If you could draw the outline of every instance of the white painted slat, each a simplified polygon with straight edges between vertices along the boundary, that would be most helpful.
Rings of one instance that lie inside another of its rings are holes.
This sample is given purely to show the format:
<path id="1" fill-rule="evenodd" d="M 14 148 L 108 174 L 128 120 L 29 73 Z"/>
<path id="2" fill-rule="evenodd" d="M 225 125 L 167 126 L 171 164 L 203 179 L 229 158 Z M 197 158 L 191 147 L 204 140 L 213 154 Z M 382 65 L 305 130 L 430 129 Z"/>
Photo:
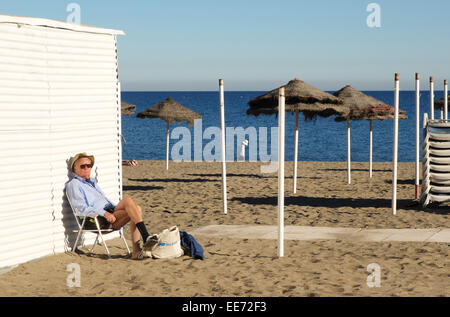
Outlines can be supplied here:
<path id="1" fill-rule="evenodd" d="M 24 186 L 19 188 L 13 187 L 2 189 L 2 193 L 0 197 L 9 197 L 11 204 L 21 204 L 18 201 L 26 199 L 32 200 L 37 199 L 44 196 L 48 198 L 52 196 L 48 195 L 47 197 L 47 193 L 43 193 L 44 191 L 49 192 L 51 191 L 51 187 L 46 188 L 42 182 L 39 186 Z"/>
<path id="2" fill-rule="evenodd" d="M 0 62 L 0 68 L 2 71 L 0 74 L 0 78 L 4 81 L 14 80 L 17 81 L 35 82 L 42 85 L 44 82 L 46 87 L 48 87 L 48 83 L 47 78 L 43 71 L 36 67 L 20 65 L 19 66 L 10 64 L 4 64 Z"/>
<path id="3" fill-rule="evenodd" d="M 108 115 L 109 116 L 102 116 L 94 117 L 87 115 L 84 121 L 82 121 L 82 117 L 78 117 L 73 120 L 70 118 L 60 116 L 58 119 L 58 125 L 54 124 L 53 123 L 52 128 L 56 128 L 59 126 L 62 128 L 66 124 L 73 124 L 79 122 L 80 124 L 84 122 L 83 126 L 90 125 L 97 125 L 104 124 L 104 126 L 110 127 L 111 120 L 114 120 L 115 118 Z"/>
<path id="4" fill-rule="evenodd" d="M 111 34 L 94 34 L 83 32 L 72 32 L 60 29 L 54 28 L 38 27 L 26 25 L 22 25 L 18 28 L 17 24 L 8 24 L 0 23 L 0 29 L 4 32 L 8 32 L 14 34 L 19 34 L 23 36 L 27 36 L 31 38 L 36 37 L 40 38 L 59 39 L 68 39 L 72 41 L 91 42 L 96 42 L 96 40 L 101 43 L 105 43 L 110 42 L 113 35 Z M 2 17 L 0 14 L 0 21 Z"/>
<path id="5" fill-rule="evenodd" d="M 123 36 L 124 32 L 120 30 L 109 29 L 83 25 L 74 23 L 70 23 L 40 18 L 28 17 L 23 17 L 8 15 L 0 15 L 0 23 L 9 23 L 19 25 L 23 28 L 37 28 L 54 31 L 55 33 L 58 31 L 63 32 L 64 30 L 73 31 L 77 32 L 67 32 L 70 33 L 79 33 L 84 35 L 82 36 L 95 35 L 102 36 L 103 34 L 114 35 L 122 34 Z"/>
<path id="6" fill-rule="evenodd" d="M 0 244 L 0 253 L 8 254 L 11 256 L 15 254 L 19 255 L 23 255 L 30 251 L 38 252 L 46 250 L 52 252 L 53 247 L 52 232 L 52 226 L 48 227 L 45 227 L 35 231 L 29 231 L 21 232 L 15 235 L 15 239 L 9 243 L 5 244 Z M 32 241 L 33 243 L 27 244 Z M 24 245 L 28 245 L 25 248 Z M 0 243 L 2 242 L 0 239 Z"/>
<path id="7" fill-rule="evenodd" d="M 114 53 L 115 48 L 114 43 L 114 39 L 112 36 L 106 35 L 102 37 L 97 35 L 96 38 L 97 39 L 85 37 L 87 36 L 78 37 L 71 35 L 63 35 L 52 32 L 47 32 L 46 42 L 48 46 L 59 47 L 81 47 L 88 48 L 109 50 Z"/>
<path id="8" fill-rule="evenodd" d="M 0 23 L 0 31 L 2 40 L 10 40 L 17 39 L 17 41 L 20 41 L 34 43 L 42 43 L 42 38 L 45 38 L 45 32 L 36 28 L 32 28 L 28 27 L 22 28 L 19 31 L 16 24 L 6 24 Z"/>
<path id="9" fill-rule="evenodd" d="M 41 193 L 41 186 L 45 184 L 49 180 L 43 180 L 39 178 L 29 178 L 25 179 L 21 178 L 17 178 L 19 179 L 12 180 L 6 183 L 4 182 L 0 182 L 0 190 L 1 192 L 0 196 L 11 196 L 14 194 L 18 195 L 22 194 L 26 191 L 27 196 L 33 194 L 33 192 Z"/>
<path id="10" fill-rule="evenodd" d="M 28 111 L 23 111 L 6 110 L 8 109 L 2 110 L 2 116 L 0 119 L 0 121 L 7 121 L 16 119 L 17 121 L 18 114 L 22 114 L 23 115 L 20 121 L 21 124 L 26 124 L 26 121 L 30 121 L 33 122 L 39 120 L 45 120 L 47 123 L 50 116 L 49 115 L 49 110 L 47 109 L 41 109 L 43 108 L 39 109 L 40 110 L 35 109 Z M 1 130 L 1 125 L 0 128 Z"/>
<path id="11" fill-rule="evenodd" d="M 52 252 L 53 246 L 53 242 L 50 238 L 52 233 L 52 226 L 47 228 L 43 228 L 42 230 L 33 232 L 28 231 L 22 232 L 18 235 L 16 235 L 17 239 L 6 244 L 1 244 L 2 241 L 0 239 L 0 253 L 6 254 L 10 256 L 19 255 L 23 255 L 31 251 L 32 252 L 48 251 Z M 24 244 L 29 241 L 33 241 L 35 245 L 31 244 L 24 248 Z"/>
<path id="12" fill-rule="evenodd" d="M 48 219 L 49 213 L 48 211 L 50 207 L 48 197 L 44 200 L 37 200 L 35 204 L 23 204 L 24 208 L 18 208 L 14 205 L 11 205 L 11 207 L 4 211 L 0 213 L 1 214 L 0 218 L 2 219 L 1 224 L 7 227 L 15 228 L 15 226 L 11 226 L 11 223 L 18 223 L 26 219 L 33 219 L 32 224 L 33 224 L 40 220 L 44 219 L 45 221 Z"/>
<path id="13" fill-rule="evenodd" d="M 13 77 L 14 73 L 24 74 L 21 76 L 26 79 L 25 75 L 30 75 L 29 72 L 40 74 L 51 75 L 83 75 L 91 73 L 98 76 L 100 74 L 111 75 L 111 70 L 115 65 L 112 58 L 105 59 L 104 57 L 101 61 L 91 61 L 63 60 L 56 60 L 50 63 L 45 60 L 34 59 L 32 62 L 28 62 L 28 58 L 21 58 L 17 56 L 3 56 L 0 63 L 5 72 L 13 73 L 7 78 Z M 93 72 L 93 70 L 97 70 L 102 72 Z M 83 74 L 83 70 L 89 72 Z M 33 76 L 28 79 L 33 80 Z M 46 76 L 43 80 L 47 80 Z"/>
<path id="14" fill-rule="evenodd" d="M 39 120 L 31 121 L 33 120 L 24 120 L 21 122 L 15 122 L 11 120 L 9 120 L 5 118 L 4 120 L 0 120 L 0 131 L 5 131 L 5 132 L 9 131 L 13 131 L 16 133 L 25 126 L 27 128 L 23 130 L 29 130 L 30 132 L 34 132 L 39 133 L 39 131 L 46 131 L 48 134 L 48 123 L 43 122 L 39 122 Z"/>
<path id="15" fill-rule="evenodd" d="M 109 101 L 103 102 L 80 102 L 76 100 L 72 100 L 69 102 L 59 103 L 59 107 L 55 111 L 73 111 L 73 109 L 77 109 L 85 111 L 93 109 L 97 109 L 101 110 L 115 108 L 111 106 L 113 104 Z M 40 108 L 38 110 L 35 104 L 25 103 L 18 103 L 0 102 L 0 108 L 6 111 L 10 111 L 15 109 L 19 112 L 38 111 L 47 111 L 46 109 Z M 0 129 L 1 132 L 1 126 Z"/>
<path id="16" fill-rule="evenodd" d="M 34 241 L 37 244 L 31 246 L 23 247 L 23 244 L 18 245 L 17 247 L 9 252 L 1 252 L 2 256 L 0 258 L 0 267 L 6 267 L 15 265 L 20 263 L 24 263 L 38 258 L 46 256 L 53 253 L 52 241 L 47 241 L 47 235 Z M 2 242 L 0 239 L 0 243 Z"/>
<path id="17" fill-rule="evenodd" d="M 17 155 L 9 153 L 7 157 L 5 154 L 5 158 L 0 161 L 7 166 L 12 169 L 17 168 L 25 164 L 21 162 L 17 162 Z M 24 157 L 29 158 L 33 158 L 33 157 L 45 155 L 50 152 L 44 151 L 34 150 L 29 154 L 22 151 Z M 48 162 L 44 162 L 40 163 L 35 162 L 34 165 L 38 169 L 42 169 L 43 165 L 47 171 L 51 168 L 48 166 Z M 112 156 L 112 155 L 116 153 L 107 148 L 107 146 L 103 146 L 102 152 L 111 153 L 107 155 L 110 161 Z M 118 139 L 111 139 L 104 142 L 114 149 L 113 142 Z M 66 153 L 70 153 L 72 148 L 66 146 Z M 79 152 L 89 151 L 88 150 L 81 150 L 72 154 L 74 155 Z M 116 163 L 110 163 L 112 167 Z M 96 152 L 90 151 L 91 154 Z M 68 158 L 71 156 L 69 155 L 66 157 Z M 62 164 L 65 162 L 61 162 Z M 87 149 L 87 147 L 84 148 Z"/>
<path id="18" fill-rule="evenodd" d="M 76 45 L 83 43 L 68 40 L 62 45 L 63 41 L 53 40 L 49 40 L 48 38 L 44 37 L 39 38 L 35 37 L 34 40 L 28 41 L 23 38 L 21 39 L 12 35 L 2 34 L 4 35 L 0 35 L 0 48 L 9 49 L 15 51 L 40 52 L 47 53 L 70 54 L 83 54 L 83 49 L 86 55 L 93 55 L 110 56 L 113 49 L 113 42 L 111 41 L 106 45 Z"/>
<path id="19" fill-rule="evenodd" d="M 52 82 L 63 79 L 68 80 L 77 80 L 84 79 L 88 81 L 92 79 L 93 80 L 98 80 L 99 76 L 106 80 L 105 76 L 109 77 L 115 74 L 115 70 L 113 69 L 96 68 L 95 65 L 98 61 L 92 61 L 92 67 L 80 68 L 74 68 L 54 67 L 49 67 L 46 69 L 46 73 L 48 80 Z"/>
<path id="20" fill-rule="evenodd" d="M 4 95 L 19 96 L 23 95 L 25 90 L 28 96 L 35 97 L 40 97 L 44 96 L 46 97 L 50 96 L 51 97 L 58 98 L 66 96 L 75 96 L 78 91 L 79 94 L 79 89 L 53 89 L 49 87 L 45 88 L 29 88 L 25 89 L 20 87 L 0 87 L 0 94 Z M 104 96 L 107 98 L 114 94 L 115 90 L 110 88 L 106 89 L 94 89 L 92 88 L 84 90 L 83 95 L 84 97 L 88 97 L 93 96 L 93 97 Z"/>
<path id="21" fill-rule="evenodd" d="M 46 45 L 47 52 L 48 54 L 67 55 L 71 56 L 73 55 L 82 56 L 80 55 L 95 56 L 100 56 L 108 58 L 114 58 L 114 54 L 111 54 L 112 47 L 104 47 L 94 48 L 79 46 L 62 46 Z"/>
<path id="22" fill-rule="evenodd" d="M 26 164 L 22 170 L 38 170 L 44 164 L 51 164 L 53 168 L 60 166 L 64 164 L 61 160 L 67 158 L 68 153 L 77 151 L 80 152 L 86 151 L 92 153 L 97 157 L 98 155 L 107 156 L 108 160 L 112 154 L 117 153 L 114 147 L 111 148 L 111 145 L 117 142 L 117 135 L 114 135 L 115 131 L 109 129 L 110 133 L 103 131 L 100 137 L 93 136 L 98 143 L 94 144 L 95 150 L 91 144 L 86 144 L 86 139 L 90 138 L 85 134 L 80 134 L 80 137 L 76 136 L 72 136 L 72 140 L 70 144 L 66 144 L 68 139 L 61 136 L 56 140 L 55 139 L 51 140 L 52 148 L 51 156 L 60 160 L 57 162 L 48 162 L 48 158 L 44 158 L 43 154 L 46 153 L 42 146 L 46 145 L 39 146 L 40 143 L 31 145 L 26 148 L 30 151 L 21 156 L 22 160 L 17 160 L 18 156 L 15 151 L 18 149 L 22 149 L 26 145 L 20 144 L 13 144 L 9 145 L 5 142 L 0 142 L 0 146 L 9 146 L 12 150 L 5 148 L 5 152 L 2 152 L 2 159 L 3 165 L 0 166 L 0 173 L 13 173 L 17 168 L 18 164 Z M 27 158 L 26 162 L 22 161 Z"/>
<path id="23" fill-rule="evenodd" d="M 5 66 L 5 71 L 2 73 L 0 78 L 5 79 L 36 81 L 40 82 L 43 81 L 49 85 L 55 82 L 62 81 L 82 83 L 97 82 L 111 82 L 110 79 L 111 73 L 106 70 L 100 74 L 100 73 L 87 69 L 85 74 L 81 71 L 69 73 L 60 68 L 49 68 L 37 66 L 37 67 L 30 65 L 17 65 L 7 64 L 10 66 Z M 5 60 L 5 58 L 0 60 Z"/>
<path id="24" fill-rule="evenodd" d="M 17 102 L 23 103 L 44 104 L 44 105 L 49 103 L 49 99 L 48 96 L 31 96 L 25 95 L 21 94 L 23 95 L 0 95 L 0 102 L 16 103 Z"/>
<path id="25" fill-rule="evenodd" d="M 3 182 L 7 183 L 16 179 L 17 179 L 17 170 L 14 168 L 8 165 L 3 165 L 1 166 L 0 167 L 0 172 L 1 176 L 0 180 L 0 184 Z M 27 178 L 32 178 L 47 177 L 48 175 L 48 171 L 47 169 L 37 168 L 30 168 L 27 163 L 27 166 L 23 166 L 22 169 L 22 173 L 27 173 Z M 42 167 L 42 164 L 37 163 L 40 164 L 35 166 L 37 167 Z M 17 162 L 23 165 L 24 165 L 23 162 Z"/>
<path id="26" fill-rule="evenodd" d="M 19 71 L 21 67 L 34 68 L 34 71 L 48 71 L 48 73 L 54 73 L 53 69 L 68 68 L 76 70 L 76 68 L 90 68 L 103 69 L 115 63 L 114 62 L 113 56 L 97 57 L 88 58 L 90 56 L 73 56 L 59 55 L 54 59 L 50 63 L 46 57 L 50 57 L 46 52 L 39 55 L 30 53 L 26 54 L 16 54 L 13 51 L 1 50 L 1 60 L 5 70 L 18 69 Z"/>
<path id="27" fill-rule="evenodd" d="M 49 87 L 48 82 L 44 81 L 44 76 L 40 76 L 42 77 L 38 80 L 28 80 L 10 79 L 0 78 L 0 85 L 3 89 L 8 88 L 34 89 L 48 89 Z M 0 68 L 2 68 L 1 62 L 0 64 Z"/>
<path id="28" fill-rule="evenodd" d="M 114 127 L 110 124 L 115 118 L 114 114 L 111 114 L 111 109 L 106 109 L 90 108 L 92 109 L 87 109 L 82 112 L 76 112 L 67 110 L 63 111 L 58 111 L 52 112 L 52 124 L 56 120 L 58 120 L 58 124 L 62 124 L 66 121 L 74 123 L 74 122 L 85 123 L 92 123 L 104 121 L 109 122 L 111 127 Z M 71 122 L 69 119 L 72 119 Z M 68 115 L 70 118 L 68 119 Z"/>
<path id="29" fill-rule="evenodd" d="M 0 24 L 0 42 L 12 42 L 20 44 L 42 44 L 43 39 L 48 46 L 73 47 L 100 48 L 101 49 L 114 49 L 114 42 L 110 36 L 106 36 L 102 39 L 93 39 L 89 40 L 86 36 L 71 37 L 66 34 L 64 35 L 51 32 L 34 32 L 34 34 L 30 34 L 30 32 L 17 32 L 17 28 L 11 25 L 7 27 Z"/>
<path id="30" fill-rule="evenodd" d="M 46 195 L 35 193 L 36 194 L 24 195 L 18 197 L 8 196 L 0 196 L 0 203 L 2 204 L 3 208 L 0 214 L 0 218 L 17 218 L 19 215 L 25 217 L 29 217 L 38 215 L 40 211 L 47 213 L 51 208 L 49 204 L 49 200 L 51 199 L 51 195 Z M 46 190 L 51 193 L 50 189 Z"/>
<path id="31" fill-rule="evenodd" d="M 46 222 L 52 220 L 47 210 L 43 209 L 34 212 L 36 213 L 27 217 L 8 217 L 8 222 L 0 222 L 0 230 L 3 232 L 1 233 L 7 235 L 12 234 L 10 235 L 16 234 L 17 237 L 16 231 L 21 231 L 28 232 L 28 228 L 37 222 Z M 13 226 L 9 225 L 13 222 L 17 223 Z M 50 227 L 50 222 L 48 222 L 48 227 Z"/>
<path id="32" fill-rule="evenodd" d="M 56 73 L 61 73 L 61 70 L 67 69 L 67 73 L 79 73 L 79 69 L 89 70 L 91 69 L 108 71 L 114 64 L 113 56 L 79 55 L 81 56 L 71 55 L 63 55 L 61 54 L 54 57 L 48 56 L 50 58 L 55 58 L 47 65 L 47 73 L 51 74 Z M 96 74 L 95 72 L 92 73 Z"/>
<path id="33" fill-rule="evenodd" d="M 91 153 L 95 153 L 96 158 L 98 154 L 107 155 L 110 160 L 112 156 L 118 153 L 114 151 L 114 146 L 111 150 L 111 146 L 117 139 L 111 139 L 104 141 L 105 145 L 97 144 L 96 150 L 95 152 L 89 151 Z M 71 152 L 75 148 L 81 149 L 77 152 L 88 151 L 86 146 L 85 148 L 85 143 L 78 142 L 77 144 L 72 144 L 72 146 L 67 145 L 63 146 L 58 146 L 58 153 L 54 153 L 54 158 L 57 154 L 58 156 L 62 153 L 65 153 L 64 157 L 61 157 L 58 161 L 62 163 L 66 158 L 67 153 Z M 66 168 L 62 165 L 57 166 L 53 165 L 54 170 L 61 172 L 59 169 L 63 169 Z"/>
<path id="34" fill-rule="evenodd" d="M 32 50 L 12 49 L 14 48 L 4 47 L 0 46 L 0 58 L 12 56 L 16 57 L 18 62 L 22 59 L 34 59 L 38 61 L 45 61 L 50 58 L 54 64 L 59 61 L 69 61 L 92 62 L 111 62 L 113 59 L 113 55 L 102 54 L 102 51 L 97 51 L 91 50 L 90 53 L 92 54 L 82 54 L 81 49 L 79 52 L 73 51 L 72 52 L 66 51 L 43 51 L 36 49 Z"/>
<path id="35" fill-rule="evenodd" d="M 47 45 L 43 41 L 47 42 L 45 38 L 37 38 L 33 41 L 19 41 L 17 37 L 14 38 L 12 34 L 10 34 L 0 33 L 0 48 L 11 49 L 9 50 L 30 51 L 41 52 L 45 53 L 47 50 Z"/>
<path id="36" fill-rule="evenodd" d="M 0 83 L 1 87 L 15 88 L 26 89 L 46 89 L 44 90 L 51 89 L 52 91 L 69 90 L 75 90 L 79 91 L 81 89 L 88 91 L 93 91 L 101 89 L 115 90 L 116 88 L 111 81 L 94 81 L 86 82 L 88 81 L 56 82 L 50 82 L 42 80 L 17 80 L 10 78 L 8 79 L 0 78 Z"/>
<path id="37" fill-rule="evenodd" d="M 69 101 L 78 102 L 114 102 L 114 97 L 110 95 L 91 96 L 81 95 L 77 96 L 74 92 L 73 94 L 65 96 L 48 96 L 26 95 L 0 95 L 0 102 L 17 103 L 49 104 L 48 103 L 55 104 L 61 102 L 71 102 Z"/>
<path id="38" fill-rule="evenodd" d="M 3 157 L 1 161 L 4 165 L 0 170 L 5 169 L 15 169 L 25 164 L 17 160 L 18 155 L 22 157 L 30 160 L 30 163 L 24 163 L 27 164 L 32 164 L 36 168 L 40 168 L 44 165 L 48 166 L 49 162 L 41 162 L 41 163 L 34 161 L 34 158 L 42 157 L 43 155 L 51 153 L 38 148 L 25 148 L 27 149 L 6 150 L 2 153 Z M 95 139 L 95 142 L 99 142 L 97 145 L 96 151 L 93 153 L 107 153 L 110 160 L 112 154 L 115 154 L 114 149 L 115 149 L 114 144 L 117 140 L 117 136 L 115 139 L 113 135 L 108 135 L 104 137 L 99 137 Z M 66 143 L 66 145 L 57 147 L 61 149 L 59 149 L 56 154 L 65 153 L 71 153 L 74 146 Z M 80 142 L 77 148 L 79 148 L 78 152 L 74 152 L 73 155 L 79 152 L 87 151 L 88 147 L 85 146 Z M 84 140 L 84 144 L 87 142 Z M 94 151 L 88 151 L 92 153 Z"/>

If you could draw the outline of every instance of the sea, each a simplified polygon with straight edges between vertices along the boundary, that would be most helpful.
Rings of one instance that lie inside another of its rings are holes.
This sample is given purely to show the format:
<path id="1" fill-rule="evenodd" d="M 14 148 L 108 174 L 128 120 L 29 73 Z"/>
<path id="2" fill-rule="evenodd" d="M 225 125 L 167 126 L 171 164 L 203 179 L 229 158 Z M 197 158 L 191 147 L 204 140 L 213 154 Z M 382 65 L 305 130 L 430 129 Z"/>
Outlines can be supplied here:
<path id="1" fill-rule="evenodd" d="M 137 118 L 137 114 L 169 97 L 202 115 L 201 124 L 191 127 L 185 122 L 170 124 L 170 159 L 182 157 L 186 160 L 210 160 L 218 157 L 204 154 L 207 153 L 220 153 L 220 146 L 214 147 L 221 139 L 215 134 L 204 132 L 220 130 L 220 108 L 218 91 L 154 91 L 140 92 L 124 91 L 121 96 L 122 100 L 136 106 L 136 112 L 132 115 L 122 115 L 122 156 L 124 160 L 166 160 L 166 122 L 157 118 Z M 334 116 L 326 118 L 319 117 L 308 121 L 300 113 L 299 125 L 298 161 L 331 161 L 335 162 L 347 160 L 347 122 L 336 122 Z M 251 150 L 257 148 L 258 156 L 250 155 L 250 145 L 246 147 L 245 160 L 267 161 L 267 156 L 272 152 L 271 142 L 278 139 L 271 133 L 278 125 L 278 117 L 274 115 L 263 115 L 255 116 L 245 114 L 250 100 L 265 93 L 264 91 L 224 91 L 225 123 L 226 127 L 235 131 L 256 131 L 258 141 L 244 135 L 247 140 L 259 144 Z M 415 91 L 400 91 L 400 109 L 405 110 L 408 118 L 399 120 L 398 129 L 398 162 L 415 162 Z M 393 158 L 393 119 L 373 121 L 373 162 L 391 162 Z M 360 162 L 369 162 L 369 121 L 365 120 L 350 121 L 351 133 L 351 161 Z M 294 137 L 295 115 L 286 112 L 285 123 L 285 161 L 294 161 Z M 239 160 L 242 140 L 230 133 L 227 137 L 227 161 Z M 421 91 L 420 104 L 420 142 L 422 142 L 422 129 L 424 114 L 430 111 L 429 91 Z M 394 91 L 362 91 L 365 93 L 390 105 L 394 106 Z M 202 148 L 195 153 L 195 138 L 202 141 Z M 444 96 L 443 91 L 435 91 L 435 100 Z M 263 148 L 259 143 L 265 141 L 263 131 L 266 131 L 267 141 Z M 435 118 L 440 118 L 440 111 L 435 110 Z M 190 148 L 182 145 L 190 140 Z M 183 133 L 187 128 L 191 135 Z"/>

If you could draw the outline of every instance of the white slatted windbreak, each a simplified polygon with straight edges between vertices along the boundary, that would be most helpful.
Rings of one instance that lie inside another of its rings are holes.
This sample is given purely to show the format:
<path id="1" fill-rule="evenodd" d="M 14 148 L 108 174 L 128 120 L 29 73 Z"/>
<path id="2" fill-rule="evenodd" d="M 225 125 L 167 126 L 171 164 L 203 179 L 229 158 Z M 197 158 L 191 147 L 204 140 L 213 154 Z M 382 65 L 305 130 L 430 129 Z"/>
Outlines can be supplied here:
<path id="1" fill-rule="evenodd" d="M 0 16 L 0 236 L 0 267 L 10 266 L 43 256 L 68 250 L 76 239 L 72 231 L 76 225 L 64 192 L 65 183 L 69 180 L 67 162 L 69 158 L 79 152 L 86 152 L 95 156 L 95 164 L 92 174 L 108 197 L 116 203 L 121 197 L 120 98 L 117 67 L 116 35 L 109 33 L 94 33 L 36 25 L 9 23 L 1 23 L 5 16 Z M 93 237 L 86 235 L 84 244 L 93 243 Z M 117 237 L 115 233 L 108 237 Z"/>

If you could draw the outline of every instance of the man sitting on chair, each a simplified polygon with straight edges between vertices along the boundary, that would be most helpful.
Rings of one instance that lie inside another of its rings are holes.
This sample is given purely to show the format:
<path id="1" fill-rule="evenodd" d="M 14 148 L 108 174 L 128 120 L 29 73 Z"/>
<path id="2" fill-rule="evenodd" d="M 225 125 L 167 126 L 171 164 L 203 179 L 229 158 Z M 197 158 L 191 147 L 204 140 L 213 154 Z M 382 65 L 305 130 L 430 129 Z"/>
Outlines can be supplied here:
<path id="1" fill-rule="evenodd" d="M 116 205 L 107 198 L 94 179 L 90 177 L 91 171 L 94 164 L 94 156 L 83 153 L 79 153 L 71 160 L 71 179 L 66 186 L 66 194 L 77 215 L 83 216 L 98 215 L 100 229 L 111 229 L 118 230 L 130 221 L 130 229 L 133 246 L 132 259 L 142 258 L 143 253 L 139 244 L 140 236 L 142 238 L 144 250 L 157 243 L 157 236 L 148 234 L 142 216 L 142 208 L 135 203 L 131 197 L 127 195 Z M 87 220 L 94 220 L 91 218 L 86 220 L 84 229 L 96 229 L 95 223 Z"/>

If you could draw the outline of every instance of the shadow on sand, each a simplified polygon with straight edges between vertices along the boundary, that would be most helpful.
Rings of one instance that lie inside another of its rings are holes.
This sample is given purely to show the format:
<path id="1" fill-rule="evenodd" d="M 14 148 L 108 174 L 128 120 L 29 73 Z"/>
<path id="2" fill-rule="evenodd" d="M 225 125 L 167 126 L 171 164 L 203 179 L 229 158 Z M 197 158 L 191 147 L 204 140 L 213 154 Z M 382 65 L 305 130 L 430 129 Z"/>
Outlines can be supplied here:
<path id="1" fill-rule="evenodd" d="M 165 188 L 161 186 L 147 186 L 129 185 L 125 185 L 124 187 L 123 185 L 123 190 L 140 190 L 144 191 L 151 190 L 161 190 Z"/>
<path id="2" fill-rule="evenodd" d="M 325 168 L 319 170 L 330 171 L 338 171 L 347 172 L 347 168 Z M 372 169 L 373 172 L 392 172 L 392 170 L 390 169 Z M 369 172 L 369 169 L 359 169 L 353 168 L 351 169 L 352 173 L 354 171 Z"/>
<path id="3" fill-rule="evenodd" d="M 255 174 L 241 174 L 227 173 L 226 176 L 229 177 L 242 177 L 257 178 L 261 179 L 268 178 L 275 178 L 276 176 L 261 175 Z M 220 173 L 216 173 L 218 174 L 187 174 L 191 176 L 210 177 L 222 177 L 222 174 Z"/>
<path id="4" fill-rule="evenodd" d="M 161 179 L 150 179 L 146 178 L 144 179 L 129 179 L 130 181 L 143 182 L 164 182 L 168 183 L 175 182 L 184 182 L 188 183 L 193 182 L 215 182 L 218 180 L 208 179 L 203 179 L 199 178 L 193 179 L 186 178 L 186 179 L 173 178 Z"/>
<path id="5" fill-rule="evenodd" d="M 361 198 L 336 198 L 316 197 L 297 196 L 293 197 L 285 197 L 285 206 L 292 205 L 315 207 L 336 208 L 346 207 L 357 208 L 368 208 L 372 207 L 379 208 L 391 208 L 393 202 L 389 199 L 377 198 L 371 198 L 367 199 Z M 443 214 L 448 214 L 450 208 L 447 207 L 434 205 L 424 209 L 420 204 L 411 204 L 412 200 L 400 199 L 397 202 L 397 208 L 414 211 L 423 211 L 428 213 Z M 238 201 L 242 203 L 254 205 L 271 205 L 276 206 L 278 203 L 278 196 L 273 196 L 271 197 L 237 197 L 230 199 L 233 201 Z"/>
<path id="6" fill-rule="evenodd" d="M 412 185 L 416 184 L 415 183 L 415 180 L 411 179 L 406 179 L 408 180 L 397 180 L 397 184 Z M 385 182 L 389 184 L 392 184 L 392 180 L 386 180 Z"/>

